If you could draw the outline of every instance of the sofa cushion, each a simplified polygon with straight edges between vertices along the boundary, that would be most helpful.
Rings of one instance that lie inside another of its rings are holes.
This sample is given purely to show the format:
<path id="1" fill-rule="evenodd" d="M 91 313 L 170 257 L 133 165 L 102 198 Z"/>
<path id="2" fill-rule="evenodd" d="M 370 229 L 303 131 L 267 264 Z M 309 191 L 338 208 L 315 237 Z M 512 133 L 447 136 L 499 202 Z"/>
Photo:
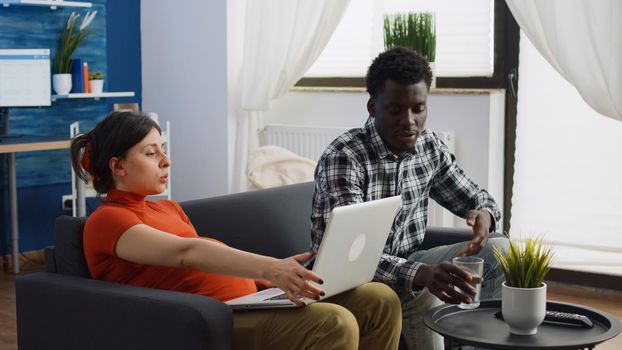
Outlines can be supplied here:
<path id="1" fill-rule="evenodd" d="M 54 231 L 54 253 L 56 272 L 62 274 L 90 278 L 90 274 L 87 265 L 83 250 L 83 231 L 86 218 L 78 218 L 67 216 L 60 216 L 56 219 Z"/>
<path id="2" fill-rule="evenodd" d="M 180 203 L 199 234 L 217 239 L 232 247 L 265 255 L 281 258 L 304 252 L 310 250 L 310 234 L 311 224 L 310 217 L 314 182 L 308 182 L 299 184 L 196 200 Z"/>

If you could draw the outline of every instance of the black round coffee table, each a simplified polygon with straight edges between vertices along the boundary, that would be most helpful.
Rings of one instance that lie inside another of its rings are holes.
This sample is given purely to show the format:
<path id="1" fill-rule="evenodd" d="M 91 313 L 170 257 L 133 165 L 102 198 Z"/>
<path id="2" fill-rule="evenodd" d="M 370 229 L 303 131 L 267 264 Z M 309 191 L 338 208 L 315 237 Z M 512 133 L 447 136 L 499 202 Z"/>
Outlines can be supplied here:
<path id="1" fill-rule="evenodd" d="M 492 349 L 580 349 L 585 348 L 592 349 L 598 344 L 616 336 L 621 330 L 620 322 L 610 314 L 594 308 L 575 304 L 552 301 L 547 301 L 547 310 L 582 314 L 590 318 L 594 324 L 592 328 L 586 328 L 546 323 L 540 324 L 537 335 L 527 336 L 516 335 L 509 333 L 509 328 L 504 321 L 495 317 L 495 313 L 501 310 L 501 299 L 483 300 L 478 309 L 464 310 L 459 308 L 455 305 L 443 305 L 432 309 L 424 315 L 424 322 L 428 327 L 447 338 L 453 343 L 464 345 L 470 345 Z"/>

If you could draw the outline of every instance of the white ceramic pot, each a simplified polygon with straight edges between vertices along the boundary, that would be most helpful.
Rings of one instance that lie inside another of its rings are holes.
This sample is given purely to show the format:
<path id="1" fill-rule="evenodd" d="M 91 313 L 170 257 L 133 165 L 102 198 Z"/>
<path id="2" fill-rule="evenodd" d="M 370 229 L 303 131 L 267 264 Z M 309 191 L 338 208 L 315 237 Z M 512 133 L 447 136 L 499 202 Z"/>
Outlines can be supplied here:
<path id="1" fill-rule="evenodd" d="M 504 320 L 508 324 L 510 333 L 518 335 L 533 335 L 537 333 L 537 328 L 544 320 L 546 309 L 546 294 L 547 286 L 544 282 L 540 288 L 517 288 L 508 286 L 503 281 L 502 290 L 502 312 Z"/>
<path id="2" fill-rule="evenodd" d="M 89 81 L 90 87 L 90 92 L 94 94 L 98 94 L 103 92 L 103 87 L 104 81 L 102 80 L 96 79 L 98 80 L 91 80 Z"/>
<path id="3" fill-rule="evenodd" d="M 54 74 L 52 77 L 53 88 L 57 95 L 68 95 L 72 88 L 72 74 Z"/>

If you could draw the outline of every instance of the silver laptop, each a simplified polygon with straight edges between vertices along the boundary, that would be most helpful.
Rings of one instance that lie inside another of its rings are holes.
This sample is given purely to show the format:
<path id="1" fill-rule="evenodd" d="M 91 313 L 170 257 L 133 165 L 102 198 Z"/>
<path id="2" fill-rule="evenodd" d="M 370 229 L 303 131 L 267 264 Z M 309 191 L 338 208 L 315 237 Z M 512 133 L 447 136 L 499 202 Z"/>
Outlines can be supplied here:
<path id="1" fill-rule="evenodd" d="M 324 285 L 317 285 L 325 292 L 324 299 L 356 287 L 372 280 L 376 270 L 395 217 L 401 202 L 400 196 L 393 197 L 334 208 L 319 247 L 312 270 L 323 279 Z M 233 309 L 278 308 L 287 308 L 300 306 L 290 301 L 282 290 L 275 288 L 271 288 L 249 295 L 225 302 Z M 307 304 L 317 301 L 306 298 L 302 298 Z"/>

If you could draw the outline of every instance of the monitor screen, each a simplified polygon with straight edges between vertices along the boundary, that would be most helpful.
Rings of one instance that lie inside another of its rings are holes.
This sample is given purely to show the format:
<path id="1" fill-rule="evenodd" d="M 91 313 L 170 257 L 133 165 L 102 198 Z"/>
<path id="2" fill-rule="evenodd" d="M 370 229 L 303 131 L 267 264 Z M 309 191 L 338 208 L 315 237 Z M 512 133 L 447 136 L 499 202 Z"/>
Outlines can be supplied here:
<path id="1" fill-rule="evenodd" d="M 0 49 L 0 107 L 20 107 L 51 106 L 51 101 L 50 56 L 50 49 Z"/>

